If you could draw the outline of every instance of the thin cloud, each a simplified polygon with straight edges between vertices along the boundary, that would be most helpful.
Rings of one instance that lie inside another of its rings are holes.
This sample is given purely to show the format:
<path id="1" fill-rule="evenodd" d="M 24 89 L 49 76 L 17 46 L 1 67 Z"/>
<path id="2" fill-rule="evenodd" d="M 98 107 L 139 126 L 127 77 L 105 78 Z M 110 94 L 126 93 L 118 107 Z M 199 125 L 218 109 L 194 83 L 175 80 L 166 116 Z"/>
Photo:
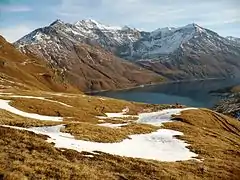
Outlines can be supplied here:
<path id="1" fill-rule="evenodd" d="M 13 5 L 0 5 L 0 12 L 28 12 L 33 10 L 31 8 L 27 6 Z"/>
<path id="2" fill-rule="evenodd" d="M 13 42 L 14 42 L 19 39 L 23 36 L 27 34 L 33 30 L 34 30 L 34 28 L 30 28 L 30 26 L 22 24 L 20 25 L 12 26 L 5 28 L 0 28 L 0 35 L 1 35 L 5 38 L 6 38 L 7 41 L 12 43 Z"/>
<path id="3" fill-rule="evenodd" d="M 4 12 L 0 15 L 2 21 L 0 27 L 7 28 L 18 37 L 21 33 L 16 32 L 14 24 L 17 24 L 19 19 L 23 20 L 31 23 L 22 22 L 23 25 L 33 27 L 41 27 L 47 25 L 56 19 L 61 19 L 66 22 L 72 23 L 84 19 L 88 19 L 90 18 L 101 22 L 105 24 L 120 26 L 126 25 L 135 28 L 147 31 L 151 31 L 163 27 L 180 27 L 192 23 L 198 23 L 199 25 L 217 32 L 224 36 L 230 35 L 235 36 L 240 36 L 240 12 L 240 0 L 186 0 L 182 1 L 178 0 L 171 0 L 167 1 L 161 0 L 123 0 L 119 1 L 107 0 L 58 0 L 54 1 L 44 0 L 33 2 L 29 0 L 24 0 L 25 4 L 14 4 L 0 5 L 0 12 Z M 5 32 L 11 41 L 15 40 L 10 33 Z M 26 34 L 23 27 L 22 28 L 22 37 Z M 4 13 L 5 12 L 17 12 L 15 13 Z M 23 13 L 28 11 L 32 13 Z"/>

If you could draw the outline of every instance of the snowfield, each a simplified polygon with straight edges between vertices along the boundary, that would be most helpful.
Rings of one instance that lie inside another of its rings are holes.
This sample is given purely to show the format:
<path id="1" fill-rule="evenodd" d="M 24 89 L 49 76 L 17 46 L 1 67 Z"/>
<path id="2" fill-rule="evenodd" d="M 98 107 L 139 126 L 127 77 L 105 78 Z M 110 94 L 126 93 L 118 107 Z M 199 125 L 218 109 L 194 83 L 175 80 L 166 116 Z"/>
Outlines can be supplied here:
<path id="1" fill-rule="evenodd" d="M 64 128 L 64 125 L 57 125 L 59 126 L 46 127 L 24 128 L 9 126 L 3 126 L 21 130 L 25 130 L 33 132 L 37 134 L 41 134 L 46 135 L 50 137 L 47 141 L 50 143 L 55 143 L 55 147 L 60 148 L 72 149 L 79 152 L 84 151 L 91 152 L 96 151 L 100 151 L 111 154 L 129 157 L 138 158 L 150 159 L 162 161 L 166 161 L 170 162 L 187 160 L 192 159 L 197 156 L 195 153 L 190 152 L 190 150 L 186 148 L 187 144 L 184 142 L 173 137 L 179 135 L 184 135 L 180 132 L 174 131 L 173 130 L 161 129 L 155 132 L 148 134 L 132 135 L 128 137 L 131 139 L 126 139 L 119 143 L 102 143 L 87 141 L 73 139 L 75 138 L 71 134 L 65 133 L 60 132 L 60 128 Z"/>
<path id="2" fill-rule="evenodd" d="M 102 123 L 97 125 L 106 127 L 115 128 L 122 128 L 120 127 L 125 126 L 129 124 L 127 123 L 118 124 L 106 123 Z"/>
<path id="3" fill-rule="evenodd" d="M 0 99 L 0 109 L 2 109 L 10 112 L 14 114 L 28 118 L 36 119 L 38 120 L 55 121 L 63 121 L 63 118 L 61 117 L 49 116 L 41 115 L 33 113 L 30 113 L 24 112 L 13 107 L 9 105 L 10 101 L 11 100 L 4 100 Z"/>
<path id="4" fill-rule="evenodd" d="M 130 135 L 128 139 L 124 139 L 122 142 L 114 143 L 102 143 L 80 140 L 75 139 L 71 134 L 67 133 L 63 133 L 59 130 L 65 128 L 64 125 L 51 126 L 43 127 L 38 127 L 26 128 L 11 126 L 3 126 L 4 127 L 8 127 L 20 130 L 30 131 L 37 134 L 41 134 L 49 136 L 47 142 L 51 143 L 55 143 L 55 147 L 60 148 L 72 149 L 78 151 L 78 152 L 85 151 L 91 152 L 96 151 L 100 151 L 111 154 L 116 155 L 137 158 L 150 159 L 162 161 L 167 161 L 171 162 L 176 161 L 180 161 L 193 159 L 198 156 L 187 148 L 188 144 L 183 141 L 176 138 L 173 136 L 183 135 L 183 133 L 167 129 L 161 129 L 155 132 L 147 134 Z M 162 125 L 163 122 L 171 122 L 172 115 L 181 113 L 181 111 L 192 109 L 196 108 L 186 108 L 184 109 L 166 109 L 158 112 L 146 113 L 142 113 L 138 115 L 139 119 L 134 122 L 138 123 L 151 124 L 157 126 Z M 0 109 L 3 109 L 15 114 L 29 118 L 32 118 L 40 120 L 58 121 L 62 121 L 64 119 L 61 117 L 57 117 L 45 116 L 31 113 L 27 113 L 19 110 L 9 105 L 10 100 L 0 100 Z M 106 113 L 107 118 L 114 118 L 116 117 L 121 118 L 125 118 L 130 116 L 125 114 L 130 110 L 127 108 L 120 113 Z M 129 123 L 119 124 L 104 123 L 98 125 L 107 127 L 112 128 L 119 128 L 128 124 Z"/>
<path id="5" fill-rule="evenodd" d="M 198 109 L 196 108 L 185 108 L 179 109 L 181 108 L 177 108 L 175 109 L 167 109 L 156 112 L 147 113 L 143 113 L 139 114 L 139 119 L 137 121 L 138 123 L 149 124 L 157 126 L 161 126 L 163 124 L 161 123 L 171 122 L 172 115 L 180 115 L 181 112 L 185 110 L 189 110 Z"/>
<path id="6" fill-rule="evenodd" d="M 35 99 L 47 101 L 57 103 L 67 107 L 73 107 L 69 105 L 68 104 L 57 101 L 52 100 L 48 99 L 44 98 L 46 97 L 40 97 L 30 96 L 26 96 L 14 95 L 10 95 L 10 94 L 7 96 L 5 97 L 18 98 L 22 98 L 31 99 Z M 0 95 L 2 94 L 1 92 Z"/>

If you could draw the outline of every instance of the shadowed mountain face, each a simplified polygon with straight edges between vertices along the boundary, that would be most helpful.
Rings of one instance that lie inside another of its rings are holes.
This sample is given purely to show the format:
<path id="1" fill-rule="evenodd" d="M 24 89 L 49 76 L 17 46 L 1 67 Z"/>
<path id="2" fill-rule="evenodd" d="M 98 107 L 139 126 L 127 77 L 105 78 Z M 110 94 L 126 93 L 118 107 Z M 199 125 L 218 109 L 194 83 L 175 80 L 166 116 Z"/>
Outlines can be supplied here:
<path id="1" fill-rule="evenodd" d="M 28 50 L 46 58 L 52 63 L 63 65 L 63 61 L 67 59 L 76 59 L 76 51 L 74 47 L 78 44 L 83 42 L 94 46 L 99 46 L 113 53 L 117 56 L 135 62 L 141 66 L 170 79 L 197 79 L 231 77 L 239 75 L 240 65 L 240 46 L 237 42 L 236 38 L 225 38 L 210 30 L 201 27 L 196 24 L 190 24 L 186 26 L 178 28 L 161 28 L 151 32 L 147 32 L 141 31 L 127 27 L 113 27 L 107 26 L 93 20 L 85 20 L 79 21 L 74 24 L 65 23 L 59 20 L 57 20 L 47 27 L 38 29 L 18 40 L 15 44 L 22 51 Z M 96 86 L 87 85 L 86 86 L 87 89 L 96 89 L 97 86 L 102 86 L 103 89 L 107 88 L 98 81 Z M 110 59 L 119 59 L 109 54 Z M 110 83 L 112 88 L 117 86 Z M 149 82 L 149 78 L 146 78 L 145 82 Z M 97 50 L 103 52 L 101 48 Z M 120 87 L 125 87 L 125 85 L 120 85 Z M 86 61 L 92 61 L 87 58 Z M 143 74 L 143 72 L 138 72 Z M 125 78 L 129 80 L 126 76 Z"/>
<path id="2" fill-rule="evenodd" d="M 32 54 L 25 55 L 21 53 L 17 50 L 0 35 L 0 81 L 1 83 L 0 88 L 3 89 L 13 88 L 22 89 L 39 89 L 43 90 L 64 91 L 78 91 L 70 85 L 62 78 L 60 70 L 56 68 L 52 68 L 47 65 L 45 61 L 41 59 L 36 57 Z"/>
<path id="3" fill-rule="evenodd" d="M 85 44 L 82 40 L 67 30 L 72 26 L 58 21 L 47 27 L 39 29 L 26 36 L 15 44 L 23 53 L 32 53 L 39 57 L 46 59 L 51 66 L 61 69 L 63 75 L 71 83 L 77 86 L 83 91 L 96 90 L 103 90 L 121 88 L 125 88 L 158 81 L 162 80 L 161 76 L 132 63 L 119 58 L 115 56 L 110 52 L 105 51 L 104 49 L 98 46 L 90 45 Z"/>

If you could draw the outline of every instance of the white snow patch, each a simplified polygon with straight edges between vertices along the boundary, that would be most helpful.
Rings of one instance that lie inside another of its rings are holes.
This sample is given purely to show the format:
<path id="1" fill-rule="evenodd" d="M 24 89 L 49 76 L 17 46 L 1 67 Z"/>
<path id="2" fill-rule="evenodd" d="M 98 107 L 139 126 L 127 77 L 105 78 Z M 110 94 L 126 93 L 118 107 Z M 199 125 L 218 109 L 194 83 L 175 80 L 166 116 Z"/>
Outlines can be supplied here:
<path id="1" fill-rule="evenodd" d="M 169 122 L 171 122 L 172 115 L 180 115 L 181 112 L 187 110 L 198 109 L 196 108 L 178 108 L 176 109 L 165 109 L 157 112 L 145 113 L 140 113 L 139 115 L 139 119 L 137 121 L 138 123 L 149 124 L 157 126 L 162 125 L 162 123 Z"/>
<path id="2" fill-rule="evenodd" d="M 115 128 L 120 128 L 120 127 L 128 125 L 128 123 L 117 124 L 107 123 L 102 123 L 97 125 L 106 127 Z"/>
<path id="3" fill-rule="evenodd" d="M 8 97 L 15 98 L 19 98 L 34 99 L 43 100 L 56 103 L 60 104 L 67 107 L 71 107 L 73 106 L 57 101 L 44 98 L 46 97 L 42 97 L 28 96 L 24 96 L 16 95 L 12 95 L 10 96 L 5 96 Z"/>
<path id="4" fill-rule="evenodd" d="M 63 119 L 62 117 L 48 116 L 41 115 L 33 113 L 30 113 L 24 112 L 13 107 L 9 105 L 10 101 L 8 100 L 1 100 L 0 98 L 0 109 L 2 109 L 10 112 L 14 114 L 28 118 L 36 119 L 40 120 L 53 121 L 62 121 Z"/>
<path id="5" fill-rule="evenodd" d="M 172 162 L 192 159 L 198 155 L 189 151 L 190 150 L 185 147 L 189 145 L 184 142 L 173 137 L 177 135 L 182 135 L 182 133 L 173 130 L 161 129 L 155 132 L 148 134 L 133 135 L 129 136 L 132 139 L 126 139 L 119 143 L 101 143 L 79 140 L 74 139 L 72 135 L 65 133 L 60 132 L 60 129 L 64 127 L 62 124 L 57 126 L 47 127 L 25 128 L 14 127 L 8 126 L 3 127 L 7 127 L 34 132 L 38 134 L 48 135 L 50 138 L 47 140 L 50 144 L 51 142 L 55 143 L 55 147 L 62 148 L 72 149 L 80 152 L 82 151 L 86 151 L 90 152 L 95 151 L 100 151 L 111 154 L 129 157 L 138 158 L 150 159 L 162 161 L 167 161 Z"/>

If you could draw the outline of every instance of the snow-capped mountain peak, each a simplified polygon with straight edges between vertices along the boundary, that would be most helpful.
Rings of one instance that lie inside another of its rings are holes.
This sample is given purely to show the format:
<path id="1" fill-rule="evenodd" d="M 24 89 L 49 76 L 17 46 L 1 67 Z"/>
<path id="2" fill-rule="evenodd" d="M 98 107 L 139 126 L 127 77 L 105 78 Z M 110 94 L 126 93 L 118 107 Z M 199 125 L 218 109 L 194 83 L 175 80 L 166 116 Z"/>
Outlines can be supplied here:
<path id="1" fill-rule="evenodd" d="M 73 24 L 76 25 L 78 27 L 83 27 L 87 28 L 92 29 L 96 28 L 102 30 L 121 30 L 122 28 L 118 26 L 115 26 L 105 25 L 96 21 L 91 19 L 89 19 L 85 20 L 77 21 L 77 22 Z"/>
<path id="2" fill-rule="evenodd" d="M 163 37 L 170 34 L 170 33 L 175 32 L 173 31 L 177 28 L 170 27 L 166 27 L 164 28 L 159 28 L 151 32 L 151 36 L 154 37 L 152 36 L 156 36 L 160 34 L 161 36 L 162 37 Z"/>
<path id="3" fill-rule="evenodd" d="M 58 19 L 49 26 L 47 27 L 38 29 L 27 35 L 18 41 L 17 43 L 22 45 L 27 44 L 31 44 L 55 42 L 59 43 L 63 39 L 67 39 L 75 43 L 79 43 L 84 42 L 96 44 L 96 43 L 104 48 L 113 52 L 122 57 L 129 59 L 150 59 L 159 57 L 159 56 L 171 54 L 180 49 L 185 49 L 190 46 L 196 46 L 197 43 L 204 41 L 206 45 L 212 48 L 217 48 L 216 41 L 227 41 L 227 43 L 231 43 L 230 41 L 220 36 L 214 32 L 206 29 L 194 23 L 189 24 L 185 26 L 176 28 L 172 27 L 159 28 L 151 32 L 146 32 L 131 28 L 127 26 L 119 27 L 106 25 L 91 19 L 78 21 L 73 24 L 65 23 Z"/>
<path id="4" fill-rule="evenodd" d="M 184 29 L 193 30 L 199 33 L 206 32 L 206 30 L 200 26 L 194 23 L 190 23 L 192 24 L 189 24 L 183 27 L 177 28 L 180 29 Z"/>
<path id="5" fill-rule="evenodd" d="M 56 20 L 49 25 L 52 26 L 59 24 L 65 24 L 62 20 L 58 19 Z"/>

